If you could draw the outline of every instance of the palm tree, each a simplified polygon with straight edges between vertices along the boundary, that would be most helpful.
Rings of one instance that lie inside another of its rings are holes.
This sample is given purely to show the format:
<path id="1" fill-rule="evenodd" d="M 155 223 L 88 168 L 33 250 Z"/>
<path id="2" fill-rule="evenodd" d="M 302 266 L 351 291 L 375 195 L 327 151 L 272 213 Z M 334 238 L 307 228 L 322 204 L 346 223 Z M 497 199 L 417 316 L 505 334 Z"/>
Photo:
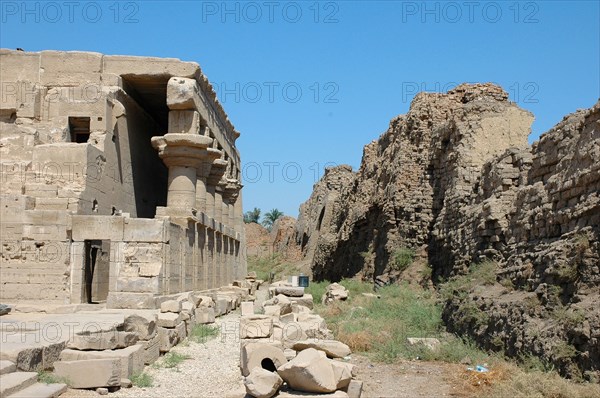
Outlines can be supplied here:
<path id="1" fill-rule="evenodd" d="M 275 223 L 277 219 L 278 219 L 285 214 L 284 213 L 275 208 L 265 214 L 263 218 L 262 224 L 270 231 Z"/>
<path id="2" fill-rule="evenodd" d="M 252 211 L 249 211 L 245 213 L 243 217 L 245 223 L 257 223 L 259 222 L 261 210 L 260 209 L 255 207 Z"/>

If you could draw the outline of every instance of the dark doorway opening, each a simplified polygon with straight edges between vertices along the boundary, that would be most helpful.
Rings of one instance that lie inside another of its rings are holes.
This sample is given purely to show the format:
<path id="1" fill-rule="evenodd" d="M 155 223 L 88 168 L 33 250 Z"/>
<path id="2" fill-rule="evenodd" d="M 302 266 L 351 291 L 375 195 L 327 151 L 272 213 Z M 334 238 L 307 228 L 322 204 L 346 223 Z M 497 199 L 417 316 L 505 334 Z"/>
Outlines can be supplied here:
<path id="1" fill-rule="evenodd" d="M 78 143 L 87 143 L 89 139 L 90 135 L 90 117 L 69 117 L 68 121 L 69 123 L 69 129 L 71 137 L 71 142 Z"/>
<path id="2" fill-rule="evenodd" d="M 110 241 L 94 240 L 85 240 L 84 245 L 84 303 L 94 304 L 106 301 L 108 295 L 110 262 Z"/>

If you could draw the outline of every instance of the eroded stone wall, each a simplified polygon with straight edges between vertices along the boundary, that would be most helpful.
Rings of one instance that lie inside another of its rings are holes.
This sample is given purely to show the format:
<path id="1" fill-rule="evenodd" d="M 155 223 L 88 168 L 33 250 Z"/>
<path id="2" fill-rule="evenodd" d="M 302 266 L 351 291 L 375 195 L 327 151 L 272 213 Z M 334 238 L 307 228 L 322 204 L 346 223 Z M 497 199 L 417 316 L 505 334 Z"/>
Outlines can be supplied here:
<path id="1" fill-rule="evenodd" d="M 600 175 L 599 105 L 569 115 L 531 147 L 526 144 L 533 116 L 509 101 L 506 92 L 492 84 L 460 85 L 446 94 L 419 94 L 414 99 L 409 112 L 392 120 L 386 133 L 365 147 L 360 169 L 355 173 L 345 166 L 328 170 L 300 211 L 295 240 L 311 263 L 314 278 L 334 280 L 357 276 L 370 280 L 383 276 L 392 281 L 403 277 L 394 269 L 393 258 L 395 250 L 404 247 L 412 248 L 428 262 L 434 283 L 468 272 L 474 264 L 492 261 L 495 265 L 495 283 L 474 289 L 448 301 L 444 313 L 449 329 L 475 338 L 481 345 L 519 357 L 533 355 L 553 364 L 566 375 L 594 380 L 599 374 L 599 316 L 600 278 L 598 242 Z"/>

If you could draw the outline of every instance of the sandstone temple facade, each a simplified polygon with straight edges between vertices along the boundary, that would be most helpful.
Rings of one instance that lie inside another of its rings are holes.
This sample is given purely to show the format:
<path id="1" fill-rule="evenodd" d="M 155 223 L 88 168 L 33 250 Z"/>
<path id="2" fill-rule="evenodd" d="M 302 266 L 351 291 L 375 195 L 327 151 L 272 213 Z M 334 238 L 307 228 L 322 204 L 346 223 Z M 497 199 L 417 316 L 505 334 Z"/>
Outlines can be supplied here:
<path id="1" fill-rule="evenodd" d="M 187 291 L 216 288 L 246 275 L 240 173 L 240 156 L 235 144 L 239 134 L 227 117 L 207 79 L 197 64 L 171 59 L 103 55 L 98 53 L 44 51 L 37 53 L 0 50 L 0 136 L 1 190 L 0 302 L 33 301 L 67 304 L 105 302 L 109 308 L 154 308 L 156 297 Z"/>

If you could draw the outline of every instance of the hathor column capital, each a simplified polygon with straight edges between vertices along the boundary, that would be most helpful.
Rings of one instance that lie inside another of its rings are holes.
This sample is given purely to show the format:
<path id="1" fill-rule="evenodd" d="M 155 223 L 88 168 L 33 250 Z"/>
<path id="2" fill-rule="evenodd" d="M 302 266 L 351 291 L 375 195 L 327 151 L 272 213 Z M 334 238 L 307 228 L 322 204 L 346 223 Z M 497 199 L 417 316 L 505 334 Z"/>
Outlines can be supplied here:
<path id="1" fill-rule="evenodd" d="M 151 141 L 154 148 L 158 150 L 159 156 L 169 169 L 167 206 L 179 208 L 194 208 L 196 203 L 196 192 L 197 170 L 209 154 L 208 148 L 212 143 L 212 138 L 204 136 L 190 134 L 168 133 L 163 136 L 153 137 Z"/>

